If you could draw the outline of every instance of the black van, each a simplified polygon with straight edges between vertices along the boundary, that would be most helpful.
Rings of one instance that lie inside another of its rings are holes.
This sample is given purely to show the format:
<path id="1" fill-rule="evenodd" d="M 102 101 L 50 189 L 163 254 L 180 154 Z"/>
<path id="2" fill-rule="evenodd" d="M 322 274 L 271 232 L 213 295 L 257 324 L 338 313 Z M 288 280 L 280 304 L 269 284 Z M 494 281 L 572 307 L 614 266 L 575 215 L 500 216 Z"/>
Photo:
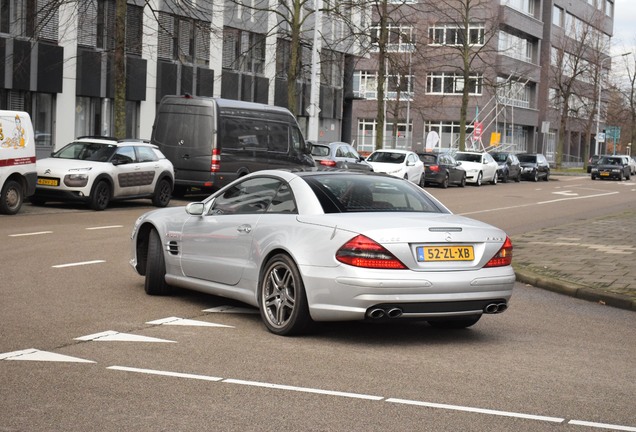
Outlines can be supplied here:
<path id="1" fill-rule="evenodd" d="M 315 164 L 294 116 L 285 108 L 261 104 L 226 99 L 185 95 L 181 96 L 164 96 L 160 103 L 154 123 L 151 139 L 175 167 L 175 195 L 182 195 L 193 188 L 215 190 L 250 172 L 266 169 L 314 167 Z"/>

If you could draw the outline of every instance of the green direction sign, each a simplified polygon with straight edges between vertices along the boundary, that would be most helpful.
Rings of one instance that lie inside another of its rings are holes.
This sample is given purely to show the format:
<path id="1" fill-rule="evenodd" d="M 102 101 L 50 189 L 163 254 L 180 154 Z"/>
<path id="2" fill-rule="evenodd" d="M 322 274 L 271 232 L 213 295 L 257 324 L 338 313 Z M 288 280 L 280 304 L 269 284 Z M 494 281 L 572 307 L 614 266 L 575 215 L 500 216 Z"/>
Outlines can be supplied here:
<path id="1" fill-rule="evenodd" d="M 617 142 L 620 138 L 620 127 L 618 126 L 607 126 L 605 130 L 606 138 L 610 138 L 615 142 Z"/>

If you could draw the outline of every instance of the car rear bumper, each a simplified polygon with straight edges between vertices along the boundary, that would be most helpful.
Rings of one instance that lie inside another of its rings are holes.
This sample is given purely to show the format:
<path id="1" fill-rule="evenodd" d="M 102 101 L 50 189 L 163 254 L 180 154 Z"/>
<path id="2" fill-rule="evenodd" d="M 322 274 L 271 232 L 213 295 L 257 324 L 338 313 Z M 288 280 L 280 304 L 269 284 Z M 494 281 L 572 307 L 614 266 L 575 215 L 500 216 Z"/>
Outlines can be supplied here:
<path id="1" fill-rule="evenodd" d="M 452 282 L 447 272 L 428 272 L 396 271 L 394 276 L 387 278 L 387 271 L 377 272 L 384 277 L 372 278 L 363 278 L 347 275 L 334 276 L 332 272 L 325 272 L 322 268 L 302 266 L 301 271 L 306 290 L 311 315 L 314 320 L 323 321 L 358 320 L 365 319 L 369 310 L 375 307 L 395 307 L 401 310 L 400 318 L 425 318 L 482 314 L 486 306 L 492 302 L 507 303 L 510 299 L 515 281 L 515 274 L 511 266 L 471 271 L 463 271 L 453 272 Z"/>

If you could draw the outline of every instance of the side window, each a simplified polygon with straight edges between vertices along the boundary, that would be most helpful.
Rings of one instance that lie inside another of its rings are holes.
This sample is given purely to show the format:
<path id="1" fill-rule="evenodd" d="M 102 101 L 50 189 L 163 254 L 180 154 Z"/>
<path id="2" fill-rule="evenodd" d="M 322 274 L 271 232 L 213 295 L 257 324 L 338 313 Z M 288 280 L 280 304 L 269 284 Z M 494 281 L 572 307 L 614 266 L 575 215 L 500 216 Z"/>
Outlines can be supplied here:
<path id="1" fill-rule="evenodd" d="M 293 195 L 290 188 L 287 184 L 282 184 L 273 198 L 269 207 L 267 210 L 268 213 L 297 213 L 297 210 Z"/>
<path id="2" fill-rule="evenodd" d="M 284 153 L 288 153 L 289 145 L 289 128 L 286 124 L 278 123 L 269 123 L 269 141 L 268 150 L 274 152 Z"/>
<path id="3" fill-rule="evenodd" d="M 290 129 L 291 134 L 291 139 L 292 145 L 295 150 L 299 152 L 303 152 L 305 149 L 305 143 L 303 139 L 302 135 L 300 131 L 297 127 L 293 125 Z"/>
<path id="4" fill-rule="evenodd" d="M 346 150 L 347 149 L 343 146 L 339 146 L 337 149 L 336 153 L 336 157 L 348 157 Z"/>
<path id="5" fill-rule="evenodd" d="M 120 163 L 131 163 L 136 161 L 135 150 L 133 146 L 125 146 L 123 147 L 119 147 L 115 153 L 114 160 Z"/>
<path id="6" fill-rule="evenodd" d="M 360 159 L 360 156 L 355 149 L 351 146 L 347 146 L 349 157 L 357 159 Z"/>
<path id="7" fill-rule="evenodd" d="M 267 125 L 263 122 L 251 120 L 247 120 L 238 118 L 224 118 L 222 122 L 222 132 L 221 145 L 224 151 L 266 151 L 268 147 L 268 140 Z"/>
<path id="8" fill-rule="evenodd" d="M 214 203 L 210 209 L 209 214 L 217 215 L 226 214 L 242 214 L 261 213 L 265 212 L 280 186 L 281 182 L 275 179 L 267 177 L 258 177 L 249 179 L 235 185 L 216 198 Z"/>
<path id="9" fill-rule="evenodd" d="M 143 147 L 141 146 L 136 148 L 138 162 L 152 162 L 158 160 L 158 158 L 152 148 L 148 147 Z"/>

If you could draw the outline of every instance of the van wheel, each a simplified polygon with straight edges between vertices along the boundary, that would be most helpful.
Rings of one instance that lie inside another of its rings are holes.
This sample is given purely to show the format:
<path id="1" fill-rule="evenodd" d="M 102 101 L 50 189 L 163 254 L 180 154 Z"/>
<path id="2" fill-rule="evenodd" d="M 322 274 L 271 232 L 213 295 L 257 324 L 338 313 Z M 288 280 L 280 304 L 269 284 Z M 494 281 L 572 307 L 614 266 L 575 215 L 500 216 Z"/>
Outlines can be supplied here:
<path id="1" fill-rule="evenodd" d="M 110 199 L 110 188 L 107 182 L 102 180 L 97 183 L 93 188 L 90 198 L 90 206 L 93 210 L 100 211 L 106 209 L 109 203 Z"/>
<path id="2" fill-rule="evenodd" d="M 159 181 L 156 186 L 154 194 L 152 198 L 152 202 L 154 206 L 159 207 L 165 207 L 169 204 L 171 197 L 172 190 L 170 182 L 164 178 Z"/>
<path id="3" fill-rule="evenodd" d="M 0 196 L 0 213 L 10 215 L 16 214 L 20 209 L 24 200 L 24 192 L 20 183 L 13 180 L 8 180 L 2 188 Z"/>

